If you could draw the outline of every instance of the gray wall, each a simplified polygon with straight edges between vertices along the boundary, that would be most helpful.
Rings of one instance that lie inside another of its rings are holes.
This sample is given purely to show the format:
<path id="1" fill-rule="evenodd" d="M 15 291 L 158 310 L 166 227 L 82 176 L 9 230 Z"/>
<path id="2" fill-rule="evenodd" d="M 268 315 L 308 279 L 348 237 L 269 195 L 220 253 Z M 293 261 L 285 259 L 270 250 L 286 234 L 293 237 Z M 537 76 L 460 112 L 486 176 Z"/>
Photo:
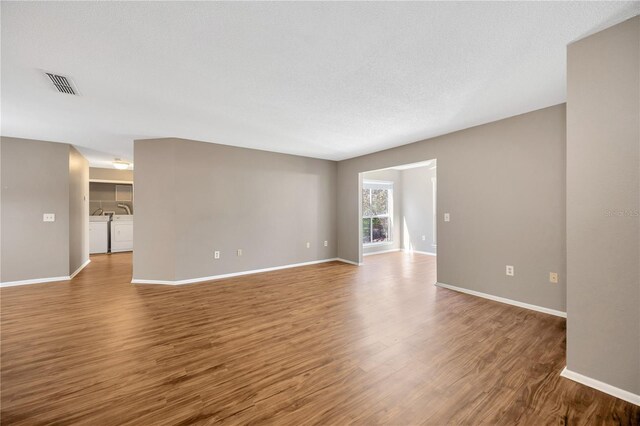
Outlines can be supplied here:
<path id="1" fill-rule="evenodd" d="M 0 139 L 1 165 L 1 262 L 0 281 L 5 282 L 54 277 L 68 276 L 70 263 L 69 239 L 70 235 L 69 224 L 69 145 L 58 143 L 3 137 Z M 56 213 L 56 222 L 43 222 L 43 213 Z"/>
<path id="2" fill-rule="evenodd" d="M 89 170 L 88 161 L 73 147 L 69 145 L 69 158 L 68 162 L 69 178 L 69 273 L 72 273 L 76 270 L 89 259 L 89 241 L 88 228 L 89 202 L 88 198 L 89 190 Z"/>
<path id="3" fill-rule="evenodd" d="M 134 147 L 136 165 L 135 180 L 136 196 L 134 270 L 134 279 L 182 280 L 332 258 L 336 256 L 337 243 L 336 224 L 336 162 L 179 139 L 135 140 Z M 221 259 L 213 260 L 214 249 L 221 251 Z M 244 251 L 243 256 L 235 256 L 238 248 Z M 323 246 L 323 240 L 328 240 L 328 247 Z M 306 242 L 311 242 L 311 248 L 306 249 Z M 173 208 L 166 209 L 167 201 Z"/>
<path id="4" fill-rule="evenodd" d="M 568 283 L 567 306 L 567 365 L 568 369 L 636 394 L 640 393 L 640 197 L 640 16 L 569 45 L 568 52 L 567 149 L 567 259 Z"/>
<path id="5" fill-rule="evenodd" d="M 361 253 L 359 218 L 358 173 L 437 158 L 438 172 L 438 280 L 445 283 L 548 308 L 564 311 L 566 298 L 565 275 L 565 152 L 566 143 L 565 108 L 562 104 L 408 145 L 340 162 L 338 166 L 338 256 L 356 262 L 360 261 Z M 549 272 L 559 272 L 560 284 L 549 283 Z M 505 275 L 506 264 L 515 266 L 516 275 L 510 278 Z M 451 213 L 451 223 L 443 222 L 443 212 Z"/>
<path id="6" fill-rule="evenodd" d="M 176 166 L 176 160 L 174 155 L 176 142 L 172 139 L 162 139 L 153 141 L 134 141 L 134 158 L 139 159 L 136 163 L 136 171 L 134 184 L 135 188 L 136 211 L 134 217 L 134 233 L 133 278 L 152 280 L 167 280 L 171 281 L 176 279 L 176 239 L 177 217 L 175 172 Z"/>
<path id="7" fill-rule="evenodd" d="M 432 179 L 436 177 L 436 166 L 435 161 L 432 165 L 410 169 L 402 170 L 402 212 L 403 234 L 403 249 L 432 253 L 436 253 L 436 232 L 434 232 L 434 222 L 436 218 L 434 214 L 435 205 L 433 201 L 434 195 Z M 425 240 L 421 240 L 424 235 Z"/>
<path id="8" fill-rule="evenodd" d="M 363 253 L 373 253 L 396 249 L 400 249 L 402 245 L 403 228 L 402 227 L 402 187 L 401 172 L 397 170 L 379 170 L 361 174 L 361 180 L 369 180 L 388 181 L 394 183 L 393 198 L 392 238 L 393 241 L 389 244 L 363 246 Z"/>
<path id="9" fill-rule="evenodd" d="M 123 170 L 91 167 L 89 172 L 91 180 L 101 180 L 124 181 L 133 182 L 133 170 Z"/>

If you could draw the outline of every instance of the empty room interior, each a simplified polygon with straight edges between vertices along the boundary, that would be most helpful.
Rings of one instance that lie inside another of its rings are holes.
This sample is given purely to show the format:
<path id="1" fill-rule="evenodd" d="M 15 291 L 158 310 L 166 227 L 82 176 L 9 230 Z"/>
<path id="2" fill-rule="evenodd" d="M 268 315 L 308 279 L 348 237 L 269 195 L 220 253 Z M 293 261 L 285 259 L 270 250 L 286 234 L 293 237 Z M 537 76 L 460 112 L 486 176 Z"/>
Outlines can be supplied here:
<path id="1" fill-rule="evenodd" d="M 1 1 L 0 270 L 0 424 L 184 425 L 188 424 L 395 425 L 495 424 L 640 425 L 640 1 L 599 2 L 32 2 Z"/>

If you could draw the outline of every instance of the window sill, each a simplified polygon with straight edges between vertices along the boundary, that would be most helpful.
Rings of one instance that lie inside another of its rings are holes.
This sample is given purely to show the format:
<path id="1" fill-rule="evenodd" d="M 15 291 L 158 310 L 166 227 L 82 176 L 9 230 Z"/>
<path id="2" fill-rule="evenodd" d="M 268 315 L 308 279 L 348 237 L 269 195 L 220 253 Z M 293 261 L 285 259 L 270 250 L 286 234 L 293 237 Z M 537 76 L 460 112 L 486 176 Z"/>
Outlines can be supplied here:
<path id="1" fill-rule="evenodd" d="M 363 243 L 363 247 L 374 247 L 381 246 L 392 245 L 395 243 L 392 241 L 385 241 L 387 242 L 368 243 Z"/>

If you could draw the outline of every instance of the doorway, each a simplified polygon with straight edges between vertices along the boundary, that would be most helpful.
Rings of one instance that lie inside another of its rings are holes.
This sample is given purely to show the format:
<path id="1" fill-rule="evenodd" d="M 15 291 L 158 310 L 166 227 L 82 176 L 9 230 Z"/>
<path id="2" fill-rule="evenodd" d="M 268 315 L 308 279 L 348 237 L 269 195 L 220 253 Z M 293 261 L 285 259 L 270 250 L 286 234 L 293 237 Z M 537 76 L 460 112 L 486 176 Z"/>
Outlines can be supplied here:
<path id="1" fill-rule="evenodd" d="M 360 173 L 360 192 L 359 196 L 360 214 L 360 227 L 359 234 L 362 256 L 395 252 L 401 252 L 437 256 L 437 159 L 425 161 L 402 165 Z"/>

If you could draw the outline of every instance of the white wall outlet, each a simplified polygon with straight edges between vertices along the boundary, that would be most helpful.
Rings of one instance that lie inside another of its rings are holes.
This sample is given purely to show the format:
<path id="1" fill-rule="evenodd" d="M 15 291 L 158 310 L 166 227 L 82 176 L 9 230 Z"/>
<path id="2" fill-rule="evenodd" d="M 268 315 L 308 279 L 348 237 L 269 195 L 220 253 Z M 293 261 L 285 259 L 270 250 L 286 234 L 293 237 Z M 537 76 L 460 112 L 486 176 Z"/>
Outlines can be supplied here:
<path id="1" fill-rule="evenodd" d="M 310 242 L 308 242 L 307 241 L 306 246 L 307 249 L 310 248 Z"/>
<path id="2" fill-rule="evenodd" d="M 237 256 L 242 256 L 243 252 L 243 250 L 241 249 L 237 249 Z"/>
<path id="3" fill-rule="evenodd" d="M 558 283 L 558 274 L 554 272 L 550 272 L 549 277 L 549 281 L 552 283 Z"/>
<path id="4" fill-rule="evenodd" d="M 214 251 L 214 259 L 220 259 L 220 251 Z"/>
<path id="5" fill-rule="evenodd" d="M 509 276 L 514 276 L 514 266 L 510 265 L 506 265 L 506 275 Z"/>
<path id="6" fill-rule="evenodd" d="M 422 235 L 422 241 L 426 241 L 426 236 L 424 235 Z"/>
<path id="7" fill-rule="evenodd" d="M 327 247 L 328 245 L 328 241 L 324 241 L 324 247 Z"/>
<path id="8" fill-rule="evenodd" d="M 43 216 L 43 222 L 55 222 L 55 214 L 51 213 L 44 213 Z"/>
<path id="9" fill-rule="evenodd" d="M 444 213 L 444 221 L 446 222 L 450 222 L 450 213 Z"/>

